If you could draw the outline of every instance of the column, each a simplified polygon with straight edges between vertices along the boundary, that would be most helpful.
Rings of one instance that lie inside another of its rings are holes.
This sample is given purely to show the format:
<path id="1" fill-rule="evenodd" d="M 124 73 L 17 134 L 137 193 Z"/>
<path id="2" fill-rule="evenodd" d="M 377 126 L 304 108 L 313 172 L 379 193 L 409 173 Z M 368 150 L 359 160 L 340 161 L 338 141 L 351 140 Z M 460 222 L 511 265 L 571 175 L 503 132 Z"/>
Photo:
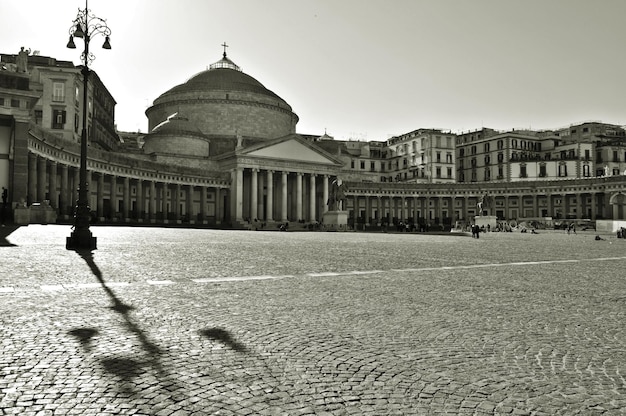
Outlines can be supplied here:
<path id="1" fill-rule="evenodd" d="M 116 212 L 117 214 L 117 177 L 114 175 L 110 175 L 110 191 L 109 200 L 110 210 L 111 220 L 112 218 L 115 222 L 117 218 Z"/>
<path id="2" fill-rule="evenodd" d="M 149 214 L 150 222 L 153 223 L 156 221 L 157 200 L 156 197 L 156 185 L 155 181 L 150 181 L 150 189 L 149 194 L 150 206 L 149 210 L 150 210 Z"/>
<path id="3" fill-rule="evenodd" d="M 280 212 L 282 222 L 286 222 L 288 220 L 287 205 L 287 188 L 288 176 L 288 172 L 284 171 L 282 172 L 281 193 L 281 214 Z"/>
<path id="4" fill-rule="evenodd" d="M 329 188 L 328 184 L 329 176 L 327 175 L 323 175 L 323 207 L 324 205 L 323 211 L 326 212 L 328 211 Z"/>
<path id="5" fill-rule="evenodd" d="M 234 186 L 234 194 L 231 200 L 231 206 L 232 218 L 234 222 L 243 222 L 243 169 L 239 168 L 231 170 L 231 182 Z"/>
<path id="6" fill-rule="evenodd" d="M 303 173 L 297 171 L 296 178 L 296 219 L 300 221 L 303 217 L 303 198 L 302 185 Z"/>
<path id="7" fill-rule="evenodd" d="M 365 215 L 364 224 L 366 225 L 370 225 L 371 211 L 371 202 L 370 197 L 369 195 L 365 195 Z"/>
<path id="8" fill-rule="evenodd" d="M 37 184 L 37 201 L 42 202 L 47 199 L 46 192 L 46 170 L 47 166 L 46 163 L 46 159 L 42 157 L 39 157 L 37 163 L 38 164 L 37 171 L 38 175 Z"/>
<path id="9" fill-rule="evenodd" d="M 65 164 L 61 164 L 60 169 L 61 167 L 61 177 L 60 192 L 59 211 L 62 216 L 64 216 L 67 214 L 68 196 L 69 189 L 68 184 L 68 166 Z"/>
<path id="10" fill-rule="evenodd" d="M 221 220 L 223 219 L 222 208 L 223 200 L 222 202 L 221 187 L 220 189 L 219 187 L 215 189 L 215 218 L 216 224 L 221 224 Z"/>
<path id="11" fill-rule="evenodd" d="M 583 195 L 582 197 L 582 193 L 578 192 L 579 193 L 575 193 L 576 201 L 576 218 L 581 219 L 585 217 L 586 216 L 582 215 L 582 206 L 581 202 Z"/>
<path id="12" fill-rule="evenodd" d="M 273 221 L 273 171 L 269 169 L 266 173 L 267 192 L 266 213 L 266 221 L 269 222 Z"/>
<path id="13" fill-rule="evenodd" d="M 250 211 L 250 221 L 255 221 L 258 217 L 258 169 L 254 168 L 251 171 L 251 176 Z"/>
<path id="14" fill-rule="evenodd" d="M 175 192 L 174 198 L 172 198 L 172 204 L 176 206 L 173 207 L 174 218 L 178 224 L 179 221 L 180 223 L 181 217 L 181 186 L 178 182 L 174 186 L 174 188 L 173 192 Z"/>
<path id="15" fill-rule="evenodd" d="M 139 222 L 143 222 L 145 209 L 144 183 L 142 179 L 137 179 L 136 188 L 136 215 Z"/>
<path id="16" fill-rule="evenodd" d="M 552 195 L 549 193 L 546 194 L 546 199 L 547 215 L 548 217 L 552 217 L 553 216 L 552 199 Z"/>
<path id="17" fill-rule="evenodd" d="M 29 186 L 28 193 L 27 202 L 29 205 L 37 201 L 37 156 L 32 153 L 28 153 L 28 188 Z"/>
<path id="18" fill-rule="evenodd" d="M 597 212 L 597 200 L 595 191 L 590 193 L 591 203 L 590 207 L 591 209 L 591 220 L 594 221 L 596 220 Z"/>
<path id="19" fill-rule="evenodd" d="M 123 201 L 122 205 L 123 211 L 123 217 L 124 221 L 128 221 L 129 217 L 129 209 L 131 204 L 130 195 L 130 185 L 129 178 L 124 176 L 123 181 Z"/>
<path id="20" fill-rule="evenodd" d="M 309 221 L 315 221 L 316 219 L 316 175 L 311 172 L 309 179 Z"/>
<path id="21" fill-rule="evenodd" d="M 192 185 L 187 185 L 186 203 L 187 215 L 190 224 L 194 224 L 196 219 L 195 216 L 193 199 L 194 197 L 194 186 Z"/>
<path id="22" fill-rule="evenodd" d="M 203 185 L 200 189 L 200 222 L 204 224 L 205 222 L 206 224 L 207 214 L 207 187 Z"/>
<path id="23" fill-rule="evenodd" d="M 59 208 L 58 207 L 57 180 L 57 161 L 50 161 L 49 189 L 49 194 L 50 206 L 55 209 Z"/>
<path id="24" fill-rule="evenodd" d="M 103 207 L 104 191 L 104 175 L 103 173 L 99 173 L 97 185 L 97 201 L 96 214 L 98 218 L 103 219 L 104 216 L 103 211 L 104 205 Z"/>

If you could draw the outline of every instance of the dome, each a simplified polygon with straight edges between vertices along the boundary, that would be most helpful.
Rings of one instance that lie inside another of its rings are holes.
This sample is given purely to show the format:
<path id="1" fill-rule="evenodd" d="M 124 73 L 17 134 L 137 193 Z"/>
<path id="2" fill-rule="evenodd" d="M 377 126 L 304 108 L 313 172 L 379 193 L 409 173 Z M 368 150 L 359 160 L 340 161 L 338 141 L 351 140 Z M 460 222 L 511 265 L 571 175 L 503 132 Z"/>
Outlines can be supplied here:
<path id="1" fill-rule="evenodd" d="M 158 97 L 146 112 L 150 131 L 154 130 L 173 113 L 182 112 L 201 133 L 209 137 L 220 137 L 235 140 L 237 135 L 250 139 L 270 140 L 294 133 L 298 118 L 288 103 L 253 77 L 245 73 L 224 53 L 222 59 L 212 64 L 208 69 L 193 76 L 184 83 L 173 87 Z"/>
<path id="2" fill-rule="evenodd" d="M 266 95 L 276 99 L 282 100 L 278 95 L 264 87 L 261 83 L 252 77 L 242 72 L 228 68 L 212 68 L 199 73 L 192 77 L 185 83 L 177 86 L 162 94 L 160 98 L 171 94 L 201 91 L 232 91 L 249 92 Z"/>

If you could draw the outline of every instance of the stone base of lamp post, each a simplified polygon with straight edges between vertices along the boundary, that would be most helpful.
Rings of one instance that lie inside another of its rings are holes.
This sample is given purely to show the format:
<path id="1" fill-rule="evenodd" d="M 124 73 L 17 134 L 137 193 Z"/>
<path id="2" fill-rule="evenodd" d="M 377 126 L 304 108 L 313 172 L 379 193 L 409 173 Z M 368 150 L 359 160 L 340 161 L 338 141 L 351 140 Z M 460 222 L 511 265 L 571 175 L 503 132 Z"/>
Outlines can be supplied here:
<path id="1" fill-rule="evenodd" d="M 66 236 L 66 249 L 71 250 L 93 250 L 97 249 L 97 237 L 94 237 L 89 229 L 75 229 L 68 238 Z"/>

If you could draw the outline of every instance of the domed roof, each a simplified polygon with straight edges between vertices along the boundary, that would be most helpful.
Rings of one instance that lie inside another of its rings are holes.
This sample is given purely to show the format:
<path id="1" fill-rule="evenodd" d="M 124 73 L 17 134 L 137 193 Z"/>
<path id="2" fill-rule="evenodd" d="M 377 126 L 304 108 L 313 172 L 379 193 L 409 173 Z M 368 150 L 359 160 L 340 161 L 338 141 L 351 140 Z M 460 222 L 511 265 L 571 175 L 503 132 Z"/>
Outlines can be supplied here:
<path id="1" fill-rule="evenodd" d="M 249 92 L 265 95 L 282 100 L 278 95 L 264 87 L 261 83 L 254 78 L 242 72 L 240 68 L 234 62 L 227 58 L 225 52 L 223 58 L 219 61 L 211 65 L 209 69 L 201 72 L 193 76 L 186 82 L 172 88 L 168 91 L 161 95 L 161 97 L 172 94 L 199 91 L 213 91 L 217 90 Z"/>

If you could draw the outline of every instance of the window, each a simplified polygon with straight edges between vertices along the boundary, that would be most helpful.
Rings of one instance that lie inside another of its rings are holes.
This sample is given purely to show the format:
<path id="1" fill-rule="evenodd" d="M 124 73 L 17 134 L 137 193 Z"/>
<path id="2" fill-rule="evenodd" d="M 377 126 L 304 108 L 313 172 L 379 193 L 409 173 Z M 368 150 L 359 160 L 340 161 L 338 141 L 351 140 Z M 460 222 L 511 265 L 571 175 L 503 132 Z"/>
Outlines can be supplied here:
<path id="1" fill-rule="evenodd" d="M 490 157 L 489 155 L 485 155 L 484 158 L 484 162 L 486 165 L 490 164 Z"/>
<path id="2" fill-rule="evenodd" d="M 436 154 L 436 162 L 439 163 L 441 162 L 441 152 L 437 151 Z"/>
<path id="3" fill-rule="evenodd" d="M 558 165 L 558 176 L 561 177 L 567 177 L 567 165 L 564 163 L 562 163 Z"/>
<path id="4" fill-rule="evenodd" d="M 11 99 L 11 107 L 15 108 L 19 108 L 20 106 L 20 100 L 18 99 Z"/>
<path id="5" fill-rule="evenodd" d="M 59 102 L 63 102 L 65 99 L 65 92 L 64 83 L 60 82 L 54 82 L 53 84 L 52 97 L 52 101 Z"/>
<path id="6" fill-rule="evenodd" d="M 459 150 L 459 156 L 462 157 L 463 157 L 465 152 L 463 151 L 466 149 L 462 148 L 460 149 Z"/>
<path id="7" fill-rule="evenodd" d="M 502 163 L 504 160 L 504 154 L 501 152 L 499 152 L 497 156 L 497 159 L 499 163 Z"/>
<path id="8" fill-rule="evenodd" d="M 503 140 L 498 140 L 497 144 L 497 148 L 498 150 L 502 150 L 504 146 Z"/>
<path id="9" fill-rule="evenodd" d="M 453 163 L 452 154 L 453 153 L 447 153 L 446 156 L 446 163 Z"/>
<path id="10" fill-rule="evenodd" d="M 491 180 L 491 172 L 489 168 L 486 168 L 484 174 L 485 181 L 487 181 Z"/>
<path id="11" fill-rule="evenodd" d="M 613 153 L 613 162 L 619 162 L 618 151 L 614 150 Z"/>
<path id="12" fill-rule="evenodd" d="M 0 97 L 0 106 L 4 106 L 4 98 L 2 97 Z"/>
<path id="13" fill-rule="evenodd" d="M 375 162 L 371 161 L 373 162 L 370 162 L 370 171 L 375 171 Z"/>
<path id="14" fill-rule="evenodd" d="M 351 169 L 355 169 L 355 161 L 353 160 L 351 160 Z"/>
<path id="15" fill-rule="evenodd" d="M 522 178 L 526 178 L 528 176 L 527 173 L 527 166 L 525 164 L 521 164 L 520 167 L 520 177 Z"/>
<path id="16" fill-rule="evenodd" d="M 583 177 L 590 177 L 590 166 L 588 164 L 584 164 L 583 167 Z"/>
<path id="17" fill-rule="evenodd" d="M 361 161 L 360 164 L 360 168 L 361 170 L 365 170 L 365 161 Z"/>
<path id="18" fill-rule="evenodd" d="M 489 143 L 485 143 L 484 146 L 484 152 L 489 152 L 490 150 L 490 145 Z"/>
<path id="19" fill-rule="evenodd" d="M 52 128 L 55 129 L 63 129 L 66 121 L 66 112 L 63 110 L 53 110 Z"/>
<path id="20" fill-rule="evenodd" d="M 439 178 L 437 179 L 441 178 L 441 167 L 437 167 L 436 170 L 436 178 Z"/>
<path id="21" fill-rule="evenodd" d="M 539 166 L 539 177 L 546 177 L 547 175 L 547 167 L 545 163 L 541 163 Z"/>
<path id="22" fill-rule="evenodd" d="M 449 178 L 453 178 L 452 168 L 450 167 L 448 167 L 447 170 L 447 177 Z"/>

